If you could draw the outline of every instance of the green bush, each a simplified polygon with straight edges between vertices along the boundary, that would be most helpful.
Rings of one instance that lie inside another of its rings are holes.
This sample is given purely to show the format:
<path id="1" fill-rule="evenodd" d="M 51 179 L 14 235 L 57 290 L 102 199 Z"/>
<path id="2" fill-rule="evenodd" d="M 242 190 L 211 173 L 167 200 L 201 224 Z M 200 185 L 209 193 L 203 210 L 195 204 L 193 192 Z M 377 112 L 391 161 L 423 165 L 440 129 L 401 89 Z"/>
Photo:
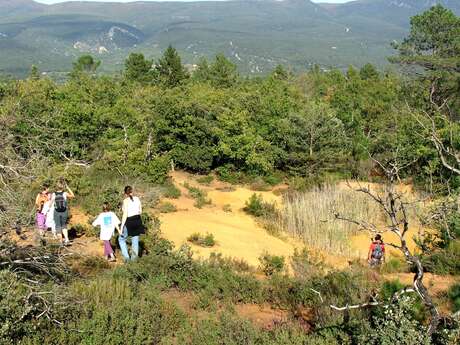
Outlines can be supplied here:
<path id="1" fill-rule="evenodd" d="M 205 176 L 197 178 L 197 182 L 204 185 L 210 185 L 214 179 L 215 178 L 211 175 L 206 175 L 208 176 Z"/>
<path id="2" fill-rule="evenodd" d="M 241 171 L 237 171 L 234 166 L 230 165 L 224 165 L 224 166 L 217 167 L 216 172 L 220 180 L 226 182 L 233 184 L 236 184 L 241 183 L 245 181 L 245 177 L 243 173 Z"/>
<path id="3" fill-rule="evenodd" d="M 157 207 L 158 211 L 161 213 L 172 213 L 177 211 L 177 207 L 173 204 L 169 202 L 163 201 L 165 202 L 161 202 Z"/>
<path id="4" fill-rule="evenodd" d="M 147 177 L 149 182 L 161 184 L 167 180 L 168 174 L 170 170 L 171 165 L 170 164 L 170 157 L 166 155 L 167 156 L 158 157 L 149 161 L 146 165 L 145 169 L 145 173 Z"/>
<path id="5" fill-rule="evenodd" d="M 162 193 L 165 198 L 176 199 L 178 199 L 181 195 L 181 191 L 172 183 L 168 183 L 163 186 L 163 193 Z"/>
<path id="6" fill-rule="evenodd" d="M 456 312 L 460 310 L 460 284 L 455 284 L 450 287 L 448 292 L 448 296 L 451 302 L 452 306 L 453 312 Z"/>
<path id="7" fill-rule="evenodd" d="M 421 345 L 425 344 L 427 345 L 431 344 L 430 338 L 427 333 L 427 329 L 424 325 L 413 319 L 411 312 L 414 302 L 409 296 L 404 296 L 395 304 L 391 304 L 384 312 L 382 316 L 375 317 L 373 321 L 373 329 L 359 337 L 359 343 L 375 345 L 388 344 Z"/>
<path id="8" fill-rule="evenodd" d="M 408 272 L 409 268 L 405 261 L 402 260 L 397 258 L 389 258 L 391 259 L 385 261 L 384 265 L 382 267 L 382 272 L 387 273 L 393 273 Z"/>
<path id="9" fill-rule="evenodd" d="M 204 247 L 212 247 L 217 244 L 216 243 L 215 239 L 213 234 L 209 233 L 208 232 L 205 236 L 199 233 L 193 233 L 186 239 L 190 242 L 197 245 Z"/>
<path id="10" fill-rule="evenodd" d="M 260 267 L 260 268 L 265 275 L 270 276 L 271 276 L 277 273 L 281 273 L 285 267 L 285 258 L 282 256 L 271 255 L 266 253 L 259 257 Z"/>
<path id="11" fill-rule="evenodd" d="M 264 201 L 262 195 L 254 193 L 245 203 L 244 211 L 249 214 L 258 217 L 266 217 L 268 218 L 276 213 L 276 209 L 275 205 Z"/>
<path id="12" fill-rule="evenodd" d="M 204 207 L 205 205 L 209 205 L 212 203 L 210 199 L 207 198 L 207 192 L 199 188 L 191 186 L 186 182 L 185 184 L 184 182 L 184 187 L 188 189 L 190 197 L 191 196 L 194 200 L 195 198 L 195 202 L 194 206 L 200 209 Z"/>
<path id="13" fill-rule="evenodd" d="M 456 240 L 450 242 L 446 249 L 437 249 L 427 255 L 422 256 L 422 262 L 423 266 L 427 272 L 443 275 L 449 274 L 454 275 L 460 274 L 460 240 Z"/>

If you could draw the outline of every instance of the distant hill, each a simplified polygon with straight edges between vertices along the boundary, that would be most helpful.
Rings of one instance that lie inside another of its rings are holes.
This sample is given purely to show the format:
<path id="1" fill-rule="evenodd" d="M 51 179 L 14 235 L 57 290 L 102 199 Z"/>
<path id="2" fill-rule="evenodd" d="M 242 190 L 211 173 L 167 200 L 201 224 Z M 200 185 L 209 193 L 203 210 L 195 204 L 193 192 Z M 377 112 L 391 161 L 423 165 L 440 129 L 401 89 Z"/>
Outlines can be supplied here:
<path id="1" fill-rule="evenodd" d="M 316 4 L 308 0 L 258 0 L 211 2 L 146 2 L 124 3 L 70 2 L 53 5 L 43 5 L 30 0 L 0 0 L 0 72 L 22 76 L 26 74 L 33 63 L 42 71 L 69 71 L 72 62 L 83 53 L 90 52 L 103 61 L 102 67 L 106 72 L 120 71 L 124 60 L 130 52 L 138 51 L 156 59 L 168 44 L 174 45 L 180 52 L 187 63 L 196 63 L 201 56 L 211 57 L 221 51 L 239 65 L 241 72 L 251 74 L 266 73 L 278 64 L 283 64 L 294 69 L 304 69 L 318 63 L 323 66 L 344 68 L 350 64 L 359 66 L 369 61 L 381 66 L 386 63 L 386 57 L 392 54 L 390 43 L 407 35 L 409 17 L 424 10 L 439 2 L 460 14 L 460 0 L 360 0 L 340 5 Z"/>

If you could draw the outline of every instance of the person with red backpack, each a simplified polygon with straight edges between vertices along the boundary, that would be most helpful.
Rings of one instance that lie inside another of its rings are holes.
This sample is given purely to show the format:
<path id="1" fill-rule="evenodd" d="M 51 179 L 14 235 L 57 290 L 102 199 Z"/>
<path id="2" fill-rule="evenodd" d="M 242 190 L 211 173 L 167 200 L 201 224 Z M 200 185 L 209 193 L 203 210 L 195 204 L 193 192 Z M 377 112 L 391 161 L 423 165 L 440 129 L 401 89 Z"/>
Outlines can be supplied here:
<path id="1" fill-rule="evenodd" d="M 370 246 L 368 254 L 368 261 L 370 266 L 373 267 L 380 266 L 385 260 L 385 246 L 381 235 L 377 234 L 374 239 Z"/>
<path id="2" fill-rule="evenodd" d="M 57 191 L 52 194 L 52 203 L 54 207 L 54 220 L 56 233 L 61 235 L 61 242 L 65 245 L 69 245 L 70 243 L 68 235 L 67 223 L 68 217 L 68 199 L 74 198 L 75 195 L 65 182 L 61 180 L 57 184 Z M 63 191 L 66 189 L 68 191 Z"/>

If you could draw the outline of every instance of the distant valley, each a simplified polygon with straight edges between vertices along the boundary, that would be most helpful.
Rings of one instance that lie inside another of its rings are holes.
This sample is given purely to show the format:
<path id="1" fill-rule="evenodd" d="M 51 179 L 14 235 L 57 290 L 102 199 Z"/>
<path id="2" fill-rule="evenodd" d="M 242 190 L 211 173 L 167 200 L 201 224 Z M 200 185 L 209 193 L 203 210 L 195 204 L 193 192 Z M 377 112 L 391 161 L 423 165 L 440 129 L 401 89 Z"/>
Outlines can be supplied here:
<path id="1" fill-rule="evenodd" d="M 201 56 L 212 57 L 220 51 L 238 65 L 243 74 L 265 74 L 279 63 L 296 70 L 306 69 L 315 64 L 328 68 L 335 67 L 344 68 L 350 64 L 359 66 L 369 61 L 382 67 L 386 64 L 386 57 L 392 54 L 391 44 L 392 40 L 399 40 L 407 34 L 410 17 L 439 2 L 460 15 L 460 0 L 360 0 L 340 5 L 313 3 L 307 0 L 275 0 L 208 2 L 146 2 L 124 3 L 70 2 L 53 5 L 43 5 L 30 0 L 0 0 L 0 74 L 26 76 L 32 65 L 36 65 L 40 71 L 51 73 L 64 73 L 70 70 L 74 59 L 85 53 L 90 53 L 102 60 L 101 71 L 112 73 L 121 71 L 124 60 L 131 52 L 141 52 L 150 58 L 157 58 L 170 43 L 178 49 L 186 63 L 195 65 Z"/>

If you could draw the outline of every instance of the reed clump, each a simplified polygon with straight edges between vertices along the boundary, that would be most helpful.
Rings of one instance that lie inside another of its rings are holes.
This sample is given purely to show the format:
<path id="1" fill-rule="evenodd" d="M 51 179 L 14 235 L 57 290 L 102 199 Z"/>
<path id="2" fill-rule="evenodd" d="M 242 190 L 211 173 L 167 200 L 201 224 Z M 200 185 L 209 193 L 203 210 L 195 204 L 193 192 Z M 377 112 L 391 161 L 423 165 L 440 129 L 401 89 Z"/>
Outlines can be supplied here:
<path id="1" fill-rule="evenodd" d="M 289 234 L 302 239 L 307 245 L 324 250 L 347 255 L 351 254 L 349 243 L 352 235 L 358 231 L 358 227 L 351 223 L 335 219 L 335 213 L 345 215 L 349 218 L 379 223 L 382 218 L 382 214 L 377 204 L 364 194 L 341 188 L 335 185 L 326 185 L 320 187 L 316 187 L 306 192 L 299 192 L 287 194 L 284 199 L 282 208 L 278 214 L 278 226 Z"/>

